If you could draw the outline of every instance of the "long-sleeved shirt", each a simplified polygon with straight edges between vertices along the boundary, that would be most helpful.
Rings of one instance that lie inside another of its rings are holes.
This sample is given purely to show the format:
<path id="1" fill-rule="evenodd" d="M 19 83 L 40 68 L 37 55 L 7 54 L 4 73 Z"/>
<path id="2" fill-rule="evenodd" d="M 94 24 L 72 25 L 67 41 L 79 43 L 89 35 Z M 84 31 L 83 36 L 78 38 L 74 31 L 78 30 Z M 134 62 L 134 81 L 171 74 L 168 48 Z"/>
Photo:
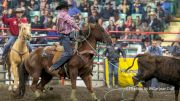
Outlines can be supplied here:
<path id="1" fill-rule="evenodd" d="M 126 55 L 124 51 L 125 50 L 123 50 L 119 47 L 115 45 L 111 45 L 107 46 L 107 48 L 104 53 L 104 54 L 108 59 L 109 61 L 114 62 L 119 62 L 120 54 L 121 53 L 124 59 L 125 57 L 126 59 Z"/>
<path id="2" fill-rule="evenodd" d="M 11 18 L 7 18 L 7 15 L 4 15 L 2 18 L 3 23 L 9 25 L 10 31 L 12 35 L 17 36 L 19 35 L 19 24 L 24 23 L 28 23 L 27 18 L 21 18 L 18 22 L 18 18 L 15 17 Z"/>
<path id="3" fill-rule="evenodd" d="M 71 18 L 67 11 L 63 10 L 60 10 L 57 16 L 57 29 L 58 33 L 64 34 L 68 34 L 72 32 L 74 28 L 75 29 L 79 29 L 78 25 L 76 24 L 72 17 Z"/>
<path id="4" fill-rule="evenodd" d="M 147 52 L 151 54 L 151 55 L 162 56 L 162 48 L 158 46 L 156 47 L 149 46 L 148 48 L 147 46 Z"/>

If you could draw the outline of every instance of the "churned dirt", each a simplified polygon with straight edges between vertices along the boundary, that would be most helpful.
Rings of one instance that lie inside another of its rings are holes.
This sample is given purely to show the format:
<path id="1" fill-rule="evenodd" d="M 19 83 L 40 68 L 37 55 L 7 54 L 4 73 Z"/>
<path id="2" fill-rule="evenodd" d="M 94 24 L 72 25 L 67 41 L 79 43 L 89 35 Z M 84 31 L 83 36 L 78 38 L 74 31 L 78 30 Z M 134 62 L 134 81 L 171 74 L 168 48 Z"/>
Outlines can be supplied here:
<path id="1" fill-rule="evenodd" d="M 64 86 L 62 87 L 58 86 L 54 86 L 52 91 L 48 86 L 46 92 L 43 96 L 39 98 L 35 98 L 35 96 L 34 94 L 28 86 L 24 97 L 21 99 L 15 99 L 12 97 L 12 93 L 9 91 L 7 86 L 1 86 L 0 89 L 0 101 L 70 101 L 71 87 L 69 86 Z M 94 88 L 95 92 L 100 100 L 101 101 L 131 101 L 130 99 L 133 97 L 134 91 L 133 89 L 125 88 L 110 88 L 112 89 L 105 87 L 97 87 L 99 88 Z M 149 98 L 147 93 L 145 90 L 141 90 L 136 100 L 137 101 L 174 101 L 174 91 L 172 90 L 165 91 L 163 90 L 154 92 L 154 98 Z M 91 97 L 86 88 L 82 87 L 78 87 L 77 89 L 77 93 L 78 101 L 91 101 Z"/>

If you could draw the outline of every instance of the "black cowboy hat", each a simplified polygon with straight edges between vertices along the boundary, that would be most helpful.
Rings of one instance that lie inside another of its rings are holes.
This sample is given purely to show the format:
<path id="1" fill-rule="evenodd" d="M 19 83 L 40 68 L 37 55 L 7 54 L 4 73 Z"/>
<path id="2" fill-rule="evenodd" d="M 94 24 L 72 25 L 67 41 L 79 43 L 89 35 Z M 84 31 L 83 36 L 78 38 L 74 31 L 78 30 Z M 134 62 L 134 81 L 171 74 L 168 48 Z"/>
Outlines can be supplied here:
<path id="1" fill-rule="evenodd" d="M 57 7 L 56 6 L 56 10 L 59 10 L 64 8 L 68 8 L 69 7 L 68 2 L 64 1 L 61 1 Z"/>

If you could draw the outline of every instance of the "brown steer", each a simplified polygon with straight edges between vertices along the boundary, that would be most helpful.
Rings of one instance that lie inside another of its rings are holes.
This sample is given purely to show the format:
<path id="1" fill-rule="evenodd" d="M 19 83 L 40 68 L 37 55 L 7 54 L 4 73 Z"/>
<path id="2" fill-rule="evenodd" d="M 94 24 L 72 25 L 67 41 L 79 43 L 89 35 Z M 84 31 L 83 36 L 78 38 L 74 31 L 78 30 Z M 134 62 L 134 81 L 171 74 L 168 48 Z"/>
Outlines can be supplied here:
<path id="1" fill-rule="evenodd" d="M 175 101 L 178 101 L 179 88 L 180 84 L 180 59 L 172 57 L 162 56 L 153 56 L 149 54 L 140 54 L 142 55 L 138 55 L 134 58 L 133 65 L 126 69 L 126 71 L 130 69 L 134 64 L 135 59 L 138 58 L 138 74 L 135 78 L 138 78 L 134 80 L 134 76 L 133 79 L 135 86 L 139 81 L 143 81 L 146 82 L 142 85 L 146 86 L 145 85 L 147 81 L 151 80 L 152 78 L 156 78 L 161 82 L 169 84 L 174 86 L 175 88 Z M 137 97 L 137 94 L 136 95 Z"/>

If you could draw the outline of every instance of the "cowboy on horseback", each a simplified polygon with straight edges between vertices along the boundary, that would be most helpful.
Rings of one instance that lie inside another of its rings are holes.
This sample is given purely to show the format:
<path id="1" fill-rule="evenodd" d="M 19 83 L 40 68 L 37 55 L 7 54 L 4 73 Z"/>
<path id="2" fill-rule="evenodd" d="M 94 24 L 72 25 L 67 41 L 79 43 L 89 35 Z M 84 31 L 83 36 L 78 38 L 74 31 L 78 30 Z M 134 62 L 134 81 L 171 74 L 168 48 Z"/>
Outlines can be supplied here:
<path id="1" fill-rule="evenodd" d="M 67 2 L 65 1 L 61 1 L 59 5 L 59 6 L 56 7 L 56 10 L 60 10 L 58 11 L 57 20 L 57 31 L 59 34 L 61 44 L 64 46 L 64 52 L 59 60 L 52 65 L 49 69 L 50 72 L 54 71 L 52 70 L 56 70 L 60 67 L 71 58 L 73 54 L 73 50 L 71 46 L 70 39 L 70 33 L 72 33 L 74 29 L 77 31 L 81 30 L 80 29 L 73 19 L 73 18 L 69 16 L 71 15 L 68 15 L 68 8 L 69 6 Z"/>
<path id="2" fill-rule="evenodd" d="M 19 33 L 19 28 L 21 23 L 28 23 L 27 18 L 23 18 L 22 15 L 23 17 L 23 12 L 24 10 L 20 8 L 18 8 L 15 10 L 16 16 L 12 18 L 7 18 L 7 11 L 5 10 L 3 11 L 3 15 L 2 19 L 3 23 L 7 24 L 7 26 L 8 24 L 10 29 L 11 35 L 10 34 L 9 39 L 8 41 L 4 46 L 2 57 L 2 60 L 3 62 L 8 54 L 10 48 L 14 43 L 18 37 Z M 32 50 L 32 48 L 29 42 L 27 45 L 29 49 L 30 53 Z"/>

